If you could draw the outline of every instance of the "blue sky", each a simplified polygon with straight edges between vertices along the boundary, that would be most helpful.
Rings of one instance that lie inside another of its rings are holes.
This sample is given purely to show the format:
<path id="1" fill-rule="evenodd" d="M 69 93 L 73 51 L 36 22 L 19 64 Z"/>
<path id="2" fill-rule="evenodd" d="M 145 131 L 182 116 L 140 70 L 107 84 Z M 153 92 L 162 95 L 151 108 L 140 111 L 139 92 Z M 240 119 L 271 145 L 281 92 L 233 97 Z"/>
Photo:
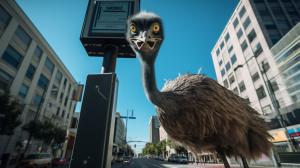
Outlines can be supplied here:
<path id="1" fill-rule="evenodd" d="M 158 88 L 162 87 L 165 79 L 174 79 L 179 73 L 182 74 L 189 72 L 196 73 L 201 66 L 202 72 L 215 79 L 215 73 L 210 53 L 214 45 L 224 28 L 239 0 L 141 0 L 141 10 L 154 12 L 161 16 L 164 22 L 165 34 L 165 39 L 156 62 L 156 75 Z M 87 74 L 92 74 L 99 73 L 102 65 L 102 58 L 88 57 L 79 39 L 88 0 L 17 0 L 17 2 L 32 21 L 73 75 L 78 82 L 85 84 Z M 141 79 L 141 71 L 138 59 L 118 59 L 116 71 L 119 79 L 119 88 L 117 110 L 122 115 L 126 115 L 127 110 L 134 110 L 134 115 L 138 118 L 135 120 L 130 120 L 128 127 L 128 136 L 129 140 L 137 140 L 148 141 L 148 126 L 150 115 L 156 115 L 154 107 L 145 97 Z M 137 144 L 138 151 L 142 148 L 144 144 Z M 78 104 L 76 111 L 80 111 L 81 104 Z"/>

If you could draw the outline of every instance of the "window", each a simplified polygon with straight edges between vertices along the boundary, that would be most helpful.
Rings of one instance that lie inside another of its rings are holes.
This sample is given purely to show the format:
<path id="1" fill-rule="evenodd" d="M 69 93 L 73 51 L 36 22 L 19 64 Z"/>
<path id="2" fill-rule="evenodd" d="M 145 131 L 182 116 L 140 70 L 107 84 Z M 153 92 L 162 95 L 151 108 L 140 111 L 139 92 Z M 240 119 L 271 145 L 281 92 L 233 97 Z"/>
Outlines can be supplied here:
<path id="1" fill-rule="evenodd" d="M 224 83 L 224 87 L 228 88 L 229 86 L 228 80 L 226 79 L 222 82 Z"/>
<path id="2" fill-rule="evenodd" d="M 256 38 L 256 34 L 254 30 L 254 28 L 247 36 L 250 43 Z"/>
<path id="3" fill-rule="evenodd" d="M 236 18 L 233 23 L 234 28 L 236 28 L 237 27 L 239 23 L 238 18 Z"/>
<path id="4" fill-rule="evenodd" d="M 244 15 L 246 11 L 245 7 L 243 6 L 239 13 L 240 18 L 242 18 Z"/>
<path id="5" fill-rule="evenodd" d="M 266 62 L 262 62 L 262 68 L 264 72 L 268 72 L 268 71 L 270 68 L 270 66 L 268 62 L 264 63 Z"/>
<path id="6" fill-rule="evenodd" d="M 271 86 L 273 91 L 275 91 L 279 90 L 279 89 L 278 85 L 276 81 L 272 81 L 274 82 L 271 82 Z"/>
<path id="7" fill-rule="evenodd" d="M 241 93 L 245 90 L 246 90 L 246 89 L 245 85 L 243 81 L 241 81 L 238 85 Z"/>
<path id="8" fill-rule="evenodd" d="M 237 60 L 235 53 L 230 59 L 232 64 L 233 65 Z"/>
<path id="9" fill-rule="evenodd" d="M 49 79 L 47 79 L 42 73 L 38 81 L 38 86 L 43 89 L 46 89 L 48 85 L 49 81 Z"/>
<path id="10" fill-rule="evenodd" d="M 33 77 L 36 69 L 31 63 L 28 68 L 26 73 L 26 77 L 31 80 L 32 80 Z"/>
<path id="11" fill-rule="evenodd" d="M 225 65 L 226 71 L 229 71 L 231 67 L 230 62 L 229 62 Z"/>
<path id="12" fill-rule="evenodd" d="M 239 93 L 237 88 L 236 86 L 233 90 L 234 94 L 238 95 Z"/>
<path id="13" fill-rule="evenodd" d="M 221 51 L 224 47 L 224 43 L 223 41 L 220 45 Z"/>
<path id="14" fill-rule="evenodd" d="M 258 72 L 257 72 L 253 74 L 252 77 L 253 82 L 257 81 L 260 77 L 259 76 Z"/>
<path id="15" fill-rule="evenodd" d="M 255 46 L 254 51 L 254 55 L 255 57 L 259 56 L 262 52 L 263 50 L 260 43 L 259 43 Z"/>
<path id="16" fill-rule="evenodd" d="M 249 17 L 248 16 L 244 22 L 243 21 L 243 26 L 245 30 L 247 29 L 251 22 Z"/>
<path id="17" fill-rule="evenodd" d="M 59 91 L 58 87 L 58 85 L 57 87 L 54 83 L 53 86 L 51 90 L 51 96 L 56 99 L 58 95 L 58 89 Z"/>
<path id="18" fill-rule="evenodd" d="M 65 114 L 65 110 L 63 110 L 61 117 L 64 118 Z"/>
<path id="19" fill-rule="evenodd" d="M 56 115 L 59 115 L 60 109 L 60 107 L 58 107 L 56 113 Z"/>
<path id="20" fill-rule="evenodd" d="M 19 96 L 23 98 L 25 98 L 29 89 L 29 87 L 23 83 L 20 88 L 19 92 Z"/>
<path id="21" fill-rule="evenodd" d="M 1 36 L 9 23 L 11 19 L 11 17 L 7 11 L 1 6 L 0 7 L 0 36 Z"/>
<path id="22" fill-rule="evenodd" d="M 230 85 L 231 84 L 235 82 L 235 79 L 233 75 L 229 78 Z"/>
<path id="23" fill-rule="evenodd" d="M 32 40 L 30 36 L 25 32 L 23 28 L 19 26 L 15 33 L 15 34 L 19 39 L 21 43 L 19 43 L 21 48 L 25 51 L 27 50 Z"/>
<path id="24" fill-rule="evenodd" d="M 9 74 L 3 70 L 1 68 L 0 70 L 0 88 L 5 89 L 7 89 L 10 85 L 12 82 L 14 78 Z"/>
<path id="25" fill-rule="evenodd" d="M 23 59 L 23 56 L 19 53 L 13 48 L 10 46 L 8 46 L 4 53 L 2 57 L 3 60 L 10 65 L 15 68 L 18 69 Z"/>
<path id="26" fill-rule="evenodd" d="M 64 106 L 66 106 L 68 101 L 68 96 L 65 97 Z"/>
<path id="27" fill-rule="evenodd" d="M 228 32 L 225 36 L 225 41 L 227 42 L 230 38 L 230 36 Z"/>
<path id="28" fill-rule="evenodd" d="M 63 93 L 61 93 L 60 96 L 60 103 L 62 103 L 63 97 Z"/>
<path id="29" fill-rule="evenodd" d="M 246 40 L 244 40 L 241 45 L 242 51 L 244 51 L 248 48 L 248 44 L 247 44 Z"/>
<path id="30" fill-rule="evenodd" d="M 216 51 L 216 52 L 217 57 L 220 53 L 220 50 L 218 48 Z"/>
<path id="31" fill-rule="evenodd" d="M 262 108 L 263 113 L 266 114 L 273 112 L 272 111 L 271 106 L 269 105 L 265 106 Z"/>
<path id="32" fill-rule="evenodd" d="M 233 46 L 231 45 L 228 49 L 228 53 L 229 53 L 233 50 Z"/>
<path id="33" fill-rule="evenodd" d="M 64 81 L 63 86 L 64 84 L 64 89 L 66 87 L 67 79 L 65 77 Z"/>
<path id="34" fill-rule="evenodd" d="M 60 84 L 62 79 L 62 73 L 59 71 L 57 71 L 56 76 L 55 78 L 58 83 Z"/>
<path id="35" fill-rule="evenodd" d="M 33 103 L 34 107 L 38 107 L 42 100 L 42 96 L 41 96 L 37 94 L 36 94 L 33 99 Z"/>
<path id="36" fill-rule="evenodd" d="M 221 71 L 221 75 L 224 76 L 225 74 L 225 69 L 222 69 Z"/>
<path id="37" fill-rule="evenodd" d="M 221 59 L 219 62 L 219 66 L 221 66 L 223 62 Z"/>
<path id="38" fill-rule="evenodd" d="M 238 40 L 239 39 L 240 39 L 243 34 L 243 33 L 242 29 L 239 29 L 237 33 Z"/>
<path id="39" fill-rule="evenodd" d="M 39 62 L 41 58 L 42 54 L 42 52 L 41 48 L 37 46 L 34 52 L 33 59 L 34 61 Z"/>
<path id="40" fill-rule="evenodd" d="M 45 62 L 45 65 L 48 70 L 52 73 L 54 69 L 54 65 L 50 59 L 48 57 Z"/>
<path id="41" fill-rule="evenodd" d="M 263 86 L 260 86 L 257 90 L 256 88 L 256 92 L 259 99 L 260 100 L 266 97 L 266 94 L 264 90 Z"/>

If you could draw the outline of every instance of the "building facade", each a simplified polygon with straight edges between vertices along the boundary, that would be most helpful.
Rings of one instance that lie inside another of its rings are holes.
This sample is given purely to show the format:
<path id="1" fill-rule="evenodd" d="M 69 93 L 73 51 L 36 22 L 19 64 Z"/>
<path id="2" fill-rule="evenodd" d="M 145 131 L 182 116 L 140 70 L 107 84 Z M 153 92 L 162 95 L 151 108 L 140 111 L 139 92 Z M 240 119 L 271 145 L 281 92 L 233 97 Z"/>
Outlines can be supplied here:
<path id="1" fill-rule="evenodd" d="M 21 117 L 22 125 L 15 130 L 14 136 L 0 136 L 0 155 L 3 153 L 15 153 L 15 149 L 16 143 L 26 144 L 28 136 L 26 132 L 22 131 L 21 126 L 35 119 L 42 121 L 50 121 L 60 128 L 67 130 L 75 109 L 76 103 L 72 98 L 77 86 L 77 84 L 74 78 L 54 51 L 34 25 L 18 5 L 15 1 L 5 0 L 0 0 L 0 85 L 2 90 L 9 89 L 11 95 L 22 103 L 24 108 Z M 29 147 L 28 152 L 35 152 L 41 150 L 41 142 L 34 141 Z"/>
<path id="2" fill-rule="evenodd" d="M 151 116 L 149 123 L 149 142 L 152 143 L 156 143 L 160 141 L 159 129 L 160 125 L 159 121 L 157 116 Z"/>
<path id="3" fill-rule="evenodd" d="M 278 111 L 282 114 L 283 109 L 297 104 L 298 100 L 296 95 L 300 89 L 297 84 L 300 80 L 295 78 L 291 83 L 286 83 L 288 79 L 283 76 L 285 73 L 282 68 L 282 64 L 287 63 L 289 59 L 291 61 L 286 66 L 296 65 L 299 61 L 296 61 L 290 57 L 288 59 L 282 58 L 280 63 L 280 56 L 275 56 L 274 49 L 282 38 L 288 36 L 289 32 L 300 20 L 300 1 L 296 0 L 240 0 L 211 53 L 218 82 L 222 85 L 241 97 L 247 99 L 252 107 L 258 111 L 268 121 L 272 120 L 277 122 L 277 128 L 281 127 L 276 118 Z M 280 46 L 286 46 L 288 45 L 281 42 Z"/>

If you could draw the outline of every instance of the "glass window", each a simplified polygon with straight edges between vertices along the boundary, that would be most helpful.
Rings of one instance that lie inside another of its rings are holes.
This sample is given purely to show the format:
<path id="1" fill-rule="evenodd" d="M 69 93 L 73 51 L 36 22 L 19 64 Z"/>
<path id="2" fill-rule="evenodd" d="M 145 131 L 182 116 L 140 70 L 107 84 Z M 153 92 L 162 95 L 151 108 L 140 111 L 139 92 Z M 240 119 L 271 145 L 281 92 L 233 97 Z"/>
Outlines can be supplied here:
<path id="1" fill-rule="evenodd" d="M 229 53 L 233 50 L 233 46 L 231 45 L 228 49 L 228 53 Z"/>
<path id="2" fill-rule="evenodd" d="M 237 59 L 235 54 L 230 58 L 232 65 L 235 63 L 236 63 Z"/>
<path id="3" fill-rule="evenodd" d="M 238 85 L 241 93 L 245 90 L 246 90 L 246 89 L 245 85 L 243 81 L 241 81 Z"/>
<path id="4" fill-rule="evenodd" d="M 225 69 L 222 69 L 221 71 L 221 75 L 224 76 L 225 74 Z"/>
<path id="5" fill-rule="evenodd" d="M 65 110 L 63 110 L 61 117 L 64 118 L 65 114 Z"/>
<path id="6" fill-rule="evenodd" d="M 266 94 L 264 90 L 263 86 L 260 86 L 257 90 L 256 88 L 256 92 L 259 99 L 260 100 L 266 97 Z"/>
<path id="7" fill-rule="evenodd" d="M 23 59 L 23 56 L 12 47 L 10 46 L 8 46 L 3 55 L 2 58 L 5 62 L 17 69 L 18 69 Z"/>
<path id="8" fill-rule="evenodd" d="M 42 73 L 38 81 L 38 86 L 43 89 L 46 89 L 48 85 L 49 81 L 50 80 L 46 78 L 48 77 L 45 77 Z"/>
<path id="9" fill-rule="evenodd" d="M 238 40 L 239 39 L 240 39 L 243 34 L 243 33 L 242 29 L 239 29 L 237 33 Z"/>
<path id="10" fill-rule="evenodd" d="M 60 83 L 62 79 L 62 73 L 59 71 L 57 71 L 56 76 L 55 78 L 58 83 L 60 84 Z"/>
<path id="11" fill-rule="evenodd" d="M 52 73 L 54 69 L 54 65 L 52 61 L 48 58 L 47 58 L 45 62 L 45 65 L 48 70 Z"/>
<path id="12" fill-rule="evenodd" d="M 226 79 L 222 82 L 224 83 L 224 87 L 228 88 L 229 86 L 228 80 Z"/>
<path id="13" fill-rule="evenodd" d="M 36 94 L 33 99 L 33 102 L 32 102 L 34 106 L 34 107 L 38 107 L 42 100 L 42 96 L 41 96 L 37 94 Z"/>
<path id="14" fill-rule="evenodd" d="M 225 36 L 225 41 L 227 42 L 230 38 L 230 36 L 228 32 Z"/>
<path id="15" fill-rule="evenodd" d="M 246 40 L 244 40 L 241 45 L 242 51 L 244 51 L 248 48 L 248 44 L 247 44 Z"/>
<path id="16" fill-rule="evenodd" d="M 267 114 L 272 112 L 271 106 L 269 105 L 268 105 L 264 107 L 263 106 L 262 110 L 264 114 Z"/>
<path id="17" fill-rule="evenodd" d="M 262 52 L 263 50 L 260 43 L 259 43 L 255 46 L 254 51 L 254 55 L 255 57 L 259 56 Z"/>
<path id="18" fill-rule="evenodd" d="M 269 63 L 264 61 L 263 63 L 262 61 L 262 68 L 264 71 L 265 72 L 269 72 L 267 71 L 271 68 L 270 67 Z"/>
<path id="19" fill-rule="evenodd" d="M 27 34 L 23 28 L 19 26 L 15 33 L 15 34 L 19 39 L 21 42 L 20 47 L 24 50 L 26 51 L 28 48 L 32 40 L 30 36 Z"/>
<path id="20" fill-rule="evenodd" d="M 29 88 L 28 86 L 23 83 L 20 88 L 19 92 L 19 96 L 23 98 L 25 98 L 28 92 Z"/>
<path id="21" fill-rule="evenodd" d="M 11 75 L 4 71 L 5 70 L 0 69 L 0 88 L 7 89 L 10 85 L 14 79 Z"/>
<path id="22" fill-rule="evenodd" d="M 56 115 L 59 115 L 60 109 L 60 107 L 58 107 L 56 113 Z"/>
<path id="23" fill-rule="evenodd" d="M 246 11 L 245 7 L 243 6 L 239 13 L 240 18 L 242 18 L 244 15 Z"/>
<path id="24" fill-rule="evenodd" d="M 26 73 L 26 77 L 31 80 L 32 80 L 33 77 L 36 69 L 35 66 L 34 67 L 31 63 L 28 68 Z"/>
<path id="25" fill-rule="evenodd" d="M 279 90 L 279 89 L 278 85 L 276 81 L 272 81 L 274 82 L 271 82 L 271 86 L 274 92 L 275 91 Z"/>
<path id="26" fill-rule="evenodd" d="M 39 62 L 41 58 L 42 54 L 43 53 L 41 48 L 37 46 L 34 52 L 33 59 L 37 62 Z"/>
<path id="27" fill-rule="evenodd" d="M 243 26 L 245 30 L 247 29 L 251 22 L 249 17 L 248 16 L 244 22 L 243 21 Z"/>
<path id="28" fill-rule="evenodd" d="M 7 11 L 0 5 L 0 36 L 1 36 L 9 23 L 11 19 L 11 17 Z"/>
<path id="29" fill-rule="evenodd" d="M 65 97 L 64 106 L 66 106 L 68 101 L 68 96 Z"/>
<path id="30" fill-rule="evenodd" d="M 257 81 L 260 77 L 259 76 L 258 72 L 257 72 L 253 74 L 252 77 L 253 82 Z"/>
<path id="31" fill-rule="evenodd" d="M 233 23 L 234 28 L 236 28 L 237 27 L 239 23 L 238 18 L 236 18 Z"/>
<path id="32" fill-rule="evenodd" d="M 217 48 L 216 55 L 218 56 L 220 54 L 220 50 L 218 49 Z"/>
<path id="33" fill-rule="evenodd" d="M 254 30 L 254 28 L 247 36 L 250 43 L 256 38 L 256 34 Z"/>
<path id="34" fill-rule="evenodd" d="M 60 98 L 60 103 L 62 103 L 63 97 L 63 93 L 61 91 Z"/>
<path id="35" fill-rule="evenodd" d="M 231 65 L 229 61 L 225 66 L 227 72 L 228 71 L 229 71 L 231 67 Z"/>
<path id="36" fill-rule="evenodd" d="M 221 59 L 219 62 L 219 66 L 221 66 L 223 62 Z"/>
<path id="37" fill-rule="evenodd" d="M 59 89 L 57 88 L 59 87 L 54 84 L 51 90 L 51 96 L 56 99 L 58 95 L 58 91 Z"/>
<path id="38" fill-rule="evenodd" d="M 220 45 L 221 51 L 224 47 L 224 43 L 223 41 Z"/>
<path id="39" fill-rule="evenodd" d="M 229 78 L 230 85 L 231 83 L 232 85 L 235 81 L 235 79 L 233 75 Z"/>
<path id="40" fill-rule="evenodd" d="M 233 91 L 237 96 L 239 93 L 237 88 L 236 86 L 233 90 Z"/>

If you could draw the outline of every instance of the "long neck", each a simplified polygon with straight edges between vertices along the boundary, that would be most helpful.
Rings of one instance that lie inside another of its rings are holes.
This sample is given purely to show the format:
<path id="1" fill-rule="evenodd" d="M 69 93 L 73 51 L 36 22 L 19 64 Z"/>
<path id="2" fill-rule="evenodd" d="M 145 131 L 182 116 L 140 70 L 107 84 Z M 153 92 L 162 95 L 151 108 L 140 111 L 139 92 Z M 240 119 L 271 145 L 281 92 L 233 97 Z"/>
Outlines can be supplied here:
<path id="1" fill-rule="evenodd" d="M 153 104 L 158 105 L 160 101 L 161 92 L 157 89 L 155 77 L 154 61 L 148 61 L 146 62 L 142 61 L 143 75 L 143 81 L 146 93 L 146 94 L 148 98 Z"/>

